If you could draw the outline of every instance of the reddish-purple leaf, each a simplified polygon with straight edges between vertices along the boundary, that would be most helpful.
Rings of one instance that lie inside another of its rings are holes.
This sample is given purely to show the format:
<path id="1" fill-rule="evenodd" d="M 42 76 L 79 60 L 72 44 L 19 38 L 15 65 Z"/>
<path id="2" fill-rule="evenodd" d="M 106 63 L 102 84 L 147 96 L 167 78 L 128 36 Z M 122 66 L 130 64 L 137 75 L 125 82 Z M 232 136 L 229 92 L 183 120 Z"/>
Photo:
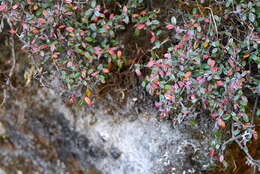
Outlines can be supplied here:
<path id="1" fill-rule="evenodd" d="M 218 80 L 217 82 L 216 80 L 216 85 L 219 86 L 223 86 L 224 85 L 223 81 Z"/>
<path id="2" fill-rule="evenodd" d="M 128 9 L 125 5 L 123 8 L 123 12 L 127 13 Z"/>
<path id="3" fill-rule="evenodd" d="M 43 18 L 40 18 L 38 19 L 39 23 L 45 23 L 47 21 Z"/>
<path id="4" fill-rule="evenodd" d="M 154 32 L 151 32 L 152 36 L 151 39 L 151 43 L 153 43 L 155 41 L 156 37 Z"/>
<path id="5" fill-rule="evenodd" d="M 74 30 L 74 28 L 72 27 L 66 27 L 66 31 L 71 32 L 75 31 Z"/>
<path id="6" fill-rule="evenodd" d="M 168 29 L 172 29 L 176 27 L 175 26 L 171 24 L 169 24 L 165 27 Z"/>
<path id="7" fill-rule="evenodd" d="M 208 59 L 207 64 L 212 67 L 214 67 L 214 66 L 216 62 L 214 60 L 210 59 Z"/>
<path id="8" fill-rule="evenodd" d="M 142 29 L 147 25 L 143 24 L 139 24 L 135 26 L 137 27 L 135 28 L 140 29 Z"/>
<path id="9" fill-rule="evenodd" d="M 109 69 L 107 68 L 103 68 L 102 72 L 103 71 L 105 73 L 109 73 Z"/>
<path id="10" fill-rule="evenodd" d="M 154 60 L 150 60 L 147 65 L 148 68 L 149 66 L 149 68 L 153 66 L 156 62 Z"/>
<path id="11" fill-rule="evenodd" d="M 1 6 L 0 4 L 0 11 L 6 10 L 4 9 L 8 6 L 6 4 L 2 4 Z"/>

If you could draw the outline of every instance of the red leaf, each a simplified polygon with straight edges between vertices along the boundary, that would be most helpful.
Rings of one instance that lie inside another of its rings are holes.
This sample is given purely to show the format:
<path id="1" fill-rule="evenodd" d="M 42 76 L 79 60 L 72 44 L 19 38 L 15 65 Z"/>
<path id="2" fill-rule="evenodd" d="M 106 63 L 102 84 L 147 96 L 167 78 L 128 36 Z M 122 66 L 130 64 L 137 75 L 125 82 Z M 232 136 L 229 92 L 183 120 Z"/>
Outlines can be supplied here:
<path id="1" fill-rule="evenodd" d="M 224 155 L 222 155 L 219 157 L 219 161 L 222 163 L 224 160 Z"/>
<path id="2" fill-rule="evenodd" d="M 72 27 L 68 27 L 67 26 L 66 31 L 71 32 L 75 31 L 74 30 L 74 28 Z"/>
<path id="3" fill-rule="evenodd" d="M 209 57 L 209 55 L 208 54 L 204 54 L 203 57 L 203 59 L 208 59 Z"/>
<path id="4" fill-rule="evenodd" d="M 142 29 L 147 25 L 143 24 L 140 24 L 135 27 L 138 29 Z"/>
<path id="5" fill-rule="evenodd" d="M 15 11 L 16 7 L 17 9 L 18 7 L 20 5 L 16 4 L 12 6 L 12 10 L 13 8 Z"/>
<path id="6" fill-rule="evenodd" d="M 122 52 L 123 51 L 119 50 L 117 52 L 117 57 L 120 58 L 122 57 Z"/>
<path id="7" fill-rule="evenodd" d="M 109 73 L 109 69 L 107 68 L 103 68 L 102 72 L 103 71 L 105 73 Z"/>
<path id="8" fill-rule="evenodd" d="M 2 11 L 8 6 L 6 4 L 2 4 L 1 6 L 0 4 L 0 11 Z"/>
<path id="9" fill-rule="evenodd" d="M 211 113 L 210 116 L 215 118 L 219 115 L 218 114 L 214 113 Z"/>
<path id="10" fill-rule="evenodd" d="M 86 96 L 85 99 L 86 104 L 90 106 L 91 104 L 92 106 L 92 103 L 89 97 Z"/>
<path id="11" fill-rule="evenodd" d="M 8 31 L 12 34 L 16 34 L 17 30 L 13 29 L 12 29 Z"/>
<path id="12" fill-rule="evenodd" d="M 97 55 L 101 55 L 102 53 L 102 49 L 101 48 L 97 46 L 98 47 L 94 47 L 94 51 L 95 49 L 94 53 Z"/>
<path id="13" fill-rule="evenodd" d="M 173 98 L 173 96 L 169 94 L 166 94 L 164 95 L 167 100 L 172 100 Z"/>
<path id="14" fill-rule="evenodd" d="M 111 13 L 109 17 L 109 19 L 112 19 L 115 15 L 112 13 Z"/>
<path id="15" fill-rule="evenodd" d="M 65 28 L 65 25 L 61 25 L 57 28 L 61 29 Z"/>
<path id="16" fill-rule="evenodd" d="M 109 54 L 113 56 L 114 54 L 115 56 L 115 52 L 114 52 L 116 49 L 116 47 L 111 47 L 111 49 L 110 47 L 108 51 L 109 53 Z"/>
<path id="17" fill-rule="evenodd" d="M 209 152 L 210 156 L 215 156 L 216 152 L 216 150 L 214 149 L 210 149 Z"/>
<path id="18" fill-rule="evenodd" d="M 151 32 L 152 36 L 151 39 L 151 43 L 153 43 L 155 41 L 156 37 L 154 32 Z"/>
<path id="19" fill-rule="evenodd" d="M 197 27 L 200 26 L 196 23 L 192 25 L 195 27 Z"/>
<path id="20" fill-rule="evenodd" d="M 38 21 L 41 23 L 45 23 L 47 21 L 43 18 L 39 18 Z"/>
<path id="21" fill-rule="evenodd" d="M 208 59 L 207 64 L 212 67 L 214 67 L 214 66 L 216 62 L 214 60 L 210 59 Z"/>
<path id="22" fill-rule="evenodd" d="M 216 85 L 219 86 L 223 86 L 225 84 L 223 82 L 219 80 L 219 81 L 216 82 Z"/>
<path id="23" fill-rule="evenodd" d="M 162 102 L 155 102 L 155 106 L 158 107 L 162 106 Z"/>
<path id="24" fill-rule="evenodd" d="M 150 60 L 147 65 L 148 68 L 149 66 L 149 68 L 153 66 L 156 62 L 154 60 Z"/>
<path id="25" fill-rule="evenodd" d="M 72 3 L 72 0 L 65 0 L 65 3 Z"/>
<path id="26" fill-rule="evenodd" d="M 257 140 L 258 139 L 258 135 L 256 130 L 254 129 L 251 131 L 253 132 L 253 136 L 254 140 Z"/>
<path id="27" fill-rule="evenodd" d="M 40 48 L 43 49 L 47 48 L 48 46 L 48 44 L 43 44 L 45 45 L 41 45 Z"/>
<path id="28" fill-rule="evenodd" d="M 190 112 L 186 110 L 182 110 L 181 112 L 186 115 L 187 114 Z"/>
<path id="29" fill-rule="evenodd" d="M 211 70 L 213 72 L 215 72 L 219 69 L 216 67 L 212 67 Z"/>
<path id="30" fill-rule="evenodd" d="M 234 67 L 235 65 L 234 61 L 230 59 L 228 61 L 231 66 Z"/>
<path id="31" fill-rule="evenodd" d="M 71 98 L 69 101 L 69 103 L 73 104 L 75 101 L 75 100 Z"/>
<path id="32" fill-rule="evenodd" d="M 192 15 L 195 17 L 199 17 L 199 15 L 200 14 L 196 13 Z"/>
<path id="33" fill-rule="evenodd" d="M 175 26 L 171 24 L 169 24 L 165 27 L 168 29 L 172 29 L 176 27 Z"/>

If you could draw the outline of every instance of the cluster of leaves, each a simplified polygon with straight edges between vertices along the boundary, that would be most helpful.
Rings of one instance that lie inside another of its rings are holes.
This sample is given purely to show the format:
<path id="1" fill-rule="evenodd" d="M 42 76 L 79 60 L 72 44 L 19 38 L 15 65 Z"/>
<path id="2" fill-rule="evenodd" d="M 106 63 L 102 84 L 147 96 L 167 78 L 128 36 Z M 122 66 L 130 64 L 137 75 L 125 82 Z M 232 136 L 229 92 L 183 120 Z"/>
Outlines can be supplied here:
<path id="1" fill-rule="evenodd" d="M 257 20 L 260 16 L 259 10 L 260 2 L 250 1 L 239 1 L 229 0 L 207 6 L 201 4 L 190 13 L 182 13 L 162 19 L 159 10 L 148 11 L 144 9 L 143 0 L 132 0 L 125 4 L 116 3 L 116 8 L 110 3 L 105 4 L 99 3 L 95 0 L 85 1 L 78 1 L 66 0 L 62 1 L 52 0 L 37 2 L 30 0 L 2 0 L 0 8 L 2 27 L 5 20 L 10 26 L 10 33 L 17 35 L 23 43 L 23 48 L 38 64 L 38 71 L 43 72 L 57 71 L 63 82 L 62 88 L 68 93 L 68 102 L 75 103 L 75 97 L 80 98 L 79 103 L 93 104 L 90 99 L 91 89 L 100 83 L 105 83 L 112 73 L 127 65 L 128 57 L 123 54 L 129 52 L 117 37 L 121 32 L 126 30 L 132 32 L 133 37 L 149 37 L 148 43 L 152 46 L 149 50 L 145 50 L 147 57 L 139 64 L 135 64 L 135 71 L 138 76 L 145 76 L 142 85 L 150 95 L 157 96 L 158 100 L 155 104 L 163 118 L 169 118 L 180 122 L 186 119 L 192 118 L 202 112 L 216 121 L 216 130 L 232 125 L 232 136 L 240 140 L 244 149 L 246 149 L 246 144 L 253 138 L 257 139 L 257 135 L 253 125 L 249 120 L 248 109 L 248 97 L 244 91 L 245 87 L 250 89 L 260 83 L 256 75 L 260 69 L 260 61 L 258 48 L 259 40 L 257 34 L 260 30 Z M 223 153 L 224 148 L 221 144 L 221 131 L 215 131 L 216 138 L 212 144 L 211 155 L 215 156 L 216 152 Z M 84 89 L 87 94 L 76 93 L 79 89 Z M 215 7 L 222 9 L 220 13 Z M 219 160 L 223 161 L 223 155 Z M 255 92 L 253 95 L 260 95 Z"/>
<path id="2" fill-rule="evenodd" d="M 232 137 L 239 137 L 244 151 L 248 151 L 246 145 L 252 138 L 257 139 L 257 134 L 252 123 L 250 123 L 247 107 L 248 107 L 248 98 L 243 90 L 250 84 L 259 84 L 259 80 L 256 79 L 252 80 L 255 75 L 260 72 L 260 60 L 258 48 L 259 40 L 256 33 L 260 31 L 259 25 L 256 21 L 260 16 L 253 7 L 260 6 L 256 2 L 238 3 L 228 1 L 226 5 L 226 9 L 223 16 L 214 15 L 212 9 L 208 7 L 204 9 L 209 11 L 208 15 L 201 13 L 195 8 L 191 15 L 186 16 L 185 21 L 178 22 L 175 16 L 170 18 L 171 23 L 166 24 L 166 28 L 172 31 L 167 34 L 175 33 L 172 36 L 172 41 L 167 47 L 167 51 L 163 54 L 158 55 L 153 51 L 149 62 L 144 66 L 151 70 L 142 84 L 151 95 L 158 96 L 159 101 L 155 103 L 160 112 L 160 116 L 181 121 L 192 118 L 203 111 L 216 120 L 216 129 L 215 134 L 216 138 L 212 143 L 211 155 L 214 156 L 217 151 L 222 154 L 225 147 L 221 146 L 221 131 L 216 131 L 220 128 L 225 128 L 228 123 L 232 123 Z M 239 10 L 239 16 L 229 8 L 230 2 Z M 239 34 L 235 31 L 238 26 L 244 28 L 238 31 L 242 34 Z M 247 67 L 253 65 L 255 71 Z M 241 13 L 242 7 L 247 8 Z M 236 22 L 233 26 L 229 21 Z M 223 163 L 223 154 L 220 159 Z M 159 49 L 157 53 L 161 48 L 154 46 Z M 247 16 L 242 18 L 242 15 Z M 247 24 L 248 28 L 244 25 Z"/>
<path id="3" fill-rule="evenodd" d="M 109 77 L 109 73 L 115 69 L 121 68 L 126 60 L 126 58 L 123 54 L 123 47 L 116 39 L 115 33 L 125 29 L 125 25 L 129 23 L 128 9 L 125 5 L 122 10 L 117 11 L 118 14 L 113 13 L 113 8 L 112 10 L 102 7 L 94 0 L 89 2 L 85 2 L 59 1 L 52 0 L 39 2 L 33 2 L 29 0 L 25 1 L 11 1 L 7 0 L 3 1 L 0 9 L 2 14 L 2 24 L 6 19 L 12 26 L 10 33 L 17 34 L 24 44 L 22 48 L 32 57 L 37 57 L 37 62 L 42 69 L 40 71 L 50 71 L 56 68 L 65 84 L 60 88 L 64 88 L 71 98 L 75 98 L 75 91 L 83 87 L 87 88 L 92 88 L 101 83 L 105 83 L 105 80 Z M 88 98 L 85 98 L 87 103 L 91 104 Z M 69 101 L 72 103 L 76 100 L 72 99 Z"/>

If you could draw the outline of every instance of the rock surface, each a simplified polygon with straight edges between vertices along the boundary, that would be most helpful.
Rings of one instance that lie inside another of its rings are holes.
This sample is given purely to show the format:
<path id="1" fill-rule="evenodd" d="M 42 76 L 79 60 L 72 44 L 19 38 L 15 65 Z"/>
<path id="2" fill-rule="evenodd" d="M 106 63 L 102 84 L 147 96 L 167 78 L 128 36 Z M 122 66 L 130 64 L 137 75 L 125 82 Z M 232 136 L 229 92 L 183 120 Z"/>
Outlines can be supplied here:
<path id="1" fill-rule="evenodd" d="M 87 174 L 158 174 L 201 173 L 205 170 L 210 159 L 208 155 L 208 150 L 210 138 L 206 132 L 211 128 L 204 126 L 203 120 L 199 121 L 197 128 L 187 123 L 173 127 L 171 123 L 163 120 L 158 120 L 154 111 L 149 103 L 143 102 L 140 96 L 137 100 L 135 95 L 126 97 L 123 102 L 115 103 L 115 95 L 110 95 L 104 96 L 102 101 L 96 101 L 98 104 L 90 108 L 84 107 L 79 108 L 67 106 L 53 91 L 45 89 L 39 89 L 32 95 L 21 95 L 19 99 L 14 103 L 8 105 L 4 114 L 0 115 L 1 120 L 8 128 L 8 137 L 1 139 L 0 156 L 0 165 L 10 174 L 15 174 L 19 171 L 28 174 L 33 173 L 54 174 L 58 173 Z M 131 117 L 136 119 L 129 119 Z"/>

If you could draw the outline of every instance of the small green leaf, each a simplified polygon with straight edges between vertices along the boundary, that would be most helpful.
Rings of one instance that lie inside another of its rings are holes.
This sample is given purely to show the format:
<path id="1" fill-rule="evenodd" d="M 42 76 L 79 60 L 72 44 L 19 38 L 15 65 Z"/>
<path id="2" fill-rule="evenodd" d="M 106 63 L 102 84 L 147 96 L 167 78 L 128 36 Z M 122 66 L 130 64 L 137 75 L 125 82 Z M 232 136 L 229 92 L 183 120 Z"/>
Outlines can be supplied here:
<path id="1" fill-rule="evenodd" d="M 91 5 L 92 8 L 95 8 L 96 6 L 96 0 L 92 0 Z"/>
<path id="2" fill-rule="evenodd" d="M 250 12 L 248 17 L 251 22 L 255 22 L 256 17 L 255 14 L 251 13 Z"/>
<path id="3" fill-rule="evenodd" d="M 244 113 L 243 117 L 242 117 L 245 122 L 249 122 L 249 119 L 247 115 L 245 114 Z"/>
<path id="4" fill-rule="evenodd" d="M 226 113 L 223 117 L 224 120 L 229 120 L 231 117 L 231 115 L 227 114 Z"/>
<path id="5" fill-rule="evenodd" d="M 234 130 L 233 133 L 235 136 L 239 134 L 240 132 L 240 130 L 238 129 L 236 130 Z"/>
<path id="6" fill-rule="evenodd" d="M 218 50 L 218 48 L 214 48 L 212 51 L 213 54 L 217 52 Z"/>
<path id="7" fill-rule="evenodd" d="M 171 17 L 171 23 L 174 25 L 176 25 L 177 21 L 175 17 L 173 17 L 175 16 Z"/>

